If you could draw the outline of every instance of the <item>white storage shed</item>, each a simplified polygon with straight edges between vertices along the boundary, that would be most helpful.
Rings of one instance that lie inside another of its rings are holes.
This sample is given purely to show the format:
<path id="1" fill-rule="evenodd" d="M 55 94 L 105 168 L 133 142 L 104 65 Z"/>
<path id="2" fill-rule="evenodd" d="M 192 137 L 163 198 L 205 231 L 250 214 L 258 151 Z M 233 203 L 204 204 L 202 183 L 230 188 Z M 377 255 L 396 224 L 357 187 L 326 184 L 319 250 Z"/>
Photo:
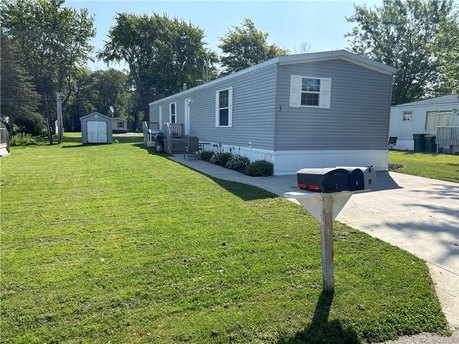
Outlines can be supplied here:
<path id="1" fill-rule="evenodd" d="M 96 112 L 87 115 L 80 118 L 81 124 L 82 144 L 89 144 L 112 143 L 112 118 Z"/>

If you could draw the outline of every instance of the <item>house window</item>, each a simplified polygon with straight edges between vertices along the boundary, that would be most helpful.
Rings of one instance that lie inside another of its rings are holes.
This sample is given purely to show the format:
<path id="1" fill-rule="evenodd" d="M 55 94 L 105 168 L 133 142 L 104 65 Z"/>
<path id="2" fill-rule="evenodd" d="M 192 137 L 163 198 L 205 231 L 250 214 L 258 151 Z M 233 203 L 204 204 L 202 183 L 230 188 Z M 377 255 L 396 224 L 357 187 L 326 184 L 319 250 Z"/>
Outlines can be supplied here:
<path id="1" fill-rule="evenodd" d="M 117 126 L 117 127 L 122 129 L 123 127 L 124 129 L 124 122 L 122 121 L 118 121 Z"/>
<path id="2" fill-rule="evenodd" d="M 331 102 L 331 78 L 322 78 L 305 76 L 295 75 L 291 75 L 290 84 L 290 107 L 307 107 L 330 108 Z"/>
<path id="3" fill-rule="evenodd" d="M 426 130 L 435 130 L 439 126 L 451 126 L 453 121 L 453 112 L 451 111 L 429 111 L 428 113 L 427 111 L 426 122 Z"/>
<path id="4" fill-rule="evenodd" d="M 170 103 L 170 123 L 176 123 L 176 102 L 172 103 Z"/>
<path id="5" fill-rule="evenodd" d="M 411 121 L 412 119 L 412 113 L 411 111 L 409 112 L 403 112 L 403 121 Z"/>
<path id="6" fill-rule="evenodd" d="M 306 106 L 319 106 L 320 88 L 320 79 L 304 78 L 302 78 L 301 105 Z"/>
<path id="7" fill-rule="evenodd" d="M 232 87 L 227 89 L 221 90 L 216 92 L 216 127 L 232 127 Z"/>

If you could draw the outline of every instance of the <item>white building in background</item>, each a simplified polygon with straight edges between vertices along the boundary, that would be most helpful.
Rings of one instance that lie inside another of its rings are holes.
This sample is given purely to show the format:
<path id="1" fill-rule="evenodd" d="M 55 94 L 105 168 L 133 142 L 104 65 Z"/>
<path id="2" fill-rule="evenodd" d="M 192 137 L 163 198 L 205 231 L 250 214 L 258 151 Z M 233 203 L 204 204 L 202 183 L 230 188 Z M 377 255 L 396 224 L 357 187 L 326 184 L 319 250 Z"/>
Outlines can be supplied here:
<path id="1" fill-rule="evenodd" d="M 440 97 L 398 105 L 391 108 L 389 136 L 397 138 L 396 145 L 392 148 L 402 150 L 414 150 L 413 134 L 427 134 L 437 136 L 437 143 L 442 149 L 455 151 L 455 146 L 459 145 L 459 95 L 447 95 Z M 447 135 L 446 141 L 443 136 Z"/>

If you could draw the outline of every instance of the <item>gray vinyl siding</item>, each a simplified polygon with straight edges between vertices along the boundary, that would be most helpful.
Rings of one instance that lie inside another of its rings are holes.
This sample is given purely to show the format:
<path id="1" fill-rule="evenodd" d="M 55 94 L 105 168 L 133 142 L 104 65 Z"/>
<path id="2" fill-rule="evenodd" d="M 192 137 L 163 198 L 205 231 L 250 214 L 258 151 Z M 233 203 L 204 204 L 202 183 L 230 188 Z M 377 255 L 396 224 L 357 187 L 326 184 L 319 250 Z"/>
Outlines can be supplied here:
<path id="1" fill-rule="evenodd" d="M 187 91 L 154 103 L 150 105 L 150 121 L 158 121 L 159 115 L 159 104 L 163 109 L 163 122 L 169 122 L 169 105 L 172 101 L 177 103 L 177 123 L 184 123 L 185 99 L 190 98 L 190 135 L 199 137 L 200 141 L 212 142 L 230 145 L 247 147 L 251 141 L 253 148 L 274 150 L 274 132 L 275 120 L 274 116 L 276 89 L 277 63 L 255 70 L 251 72 L 225 80 L 214 82 L 208 86 L 202 86 L 195 90 L 191 89 Z M 233 89 L 232 127 L 215 127 L 216 103 L 216 91 L 225 89 L 230 87 Z"/>
<path id="2" fill-rule="evenodd" d="M 330 60 L 310 63 L 287 65 L 279 65 L 276 113 L 276 139 L 275 150 L 382 150 L 387 149 L 387 144 L 390 113 L 392 75 L 388 75 L 342 60 Z M 331 78 L 331 104 L 329 109 L 306 107 L 289 107 L 290 93 L 290 75 Z"/>

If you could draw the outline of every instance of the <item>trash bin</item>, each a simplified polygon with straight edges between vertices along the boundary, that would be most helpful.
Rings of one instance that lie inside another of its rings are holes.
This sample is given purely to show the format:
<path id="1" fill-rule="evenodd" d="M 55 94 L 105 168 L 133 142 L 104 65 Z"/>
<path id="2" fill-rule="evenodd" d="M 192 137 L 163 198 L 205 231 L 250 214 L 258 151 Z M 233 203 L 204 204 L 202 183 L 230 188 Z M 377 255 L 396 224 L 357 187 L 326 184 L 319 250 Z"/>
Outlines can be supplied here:
<path id="1" fill-rule="evenodd" d="M 436 138 L 436 136 L 432 135 L 426 135 L 424 136 L 425 146 L 425 152 L 432 153 L 436 153 L 437 151 L 436 142 L 435 144 Z"/>
<path id="2" fill-rule="evenodd" d="M 413 134 L 414 146 L 414 151 L 417 152 L 424 152 L 425 150 L 425 142 L 424 138 L 425 134 Z"/>

